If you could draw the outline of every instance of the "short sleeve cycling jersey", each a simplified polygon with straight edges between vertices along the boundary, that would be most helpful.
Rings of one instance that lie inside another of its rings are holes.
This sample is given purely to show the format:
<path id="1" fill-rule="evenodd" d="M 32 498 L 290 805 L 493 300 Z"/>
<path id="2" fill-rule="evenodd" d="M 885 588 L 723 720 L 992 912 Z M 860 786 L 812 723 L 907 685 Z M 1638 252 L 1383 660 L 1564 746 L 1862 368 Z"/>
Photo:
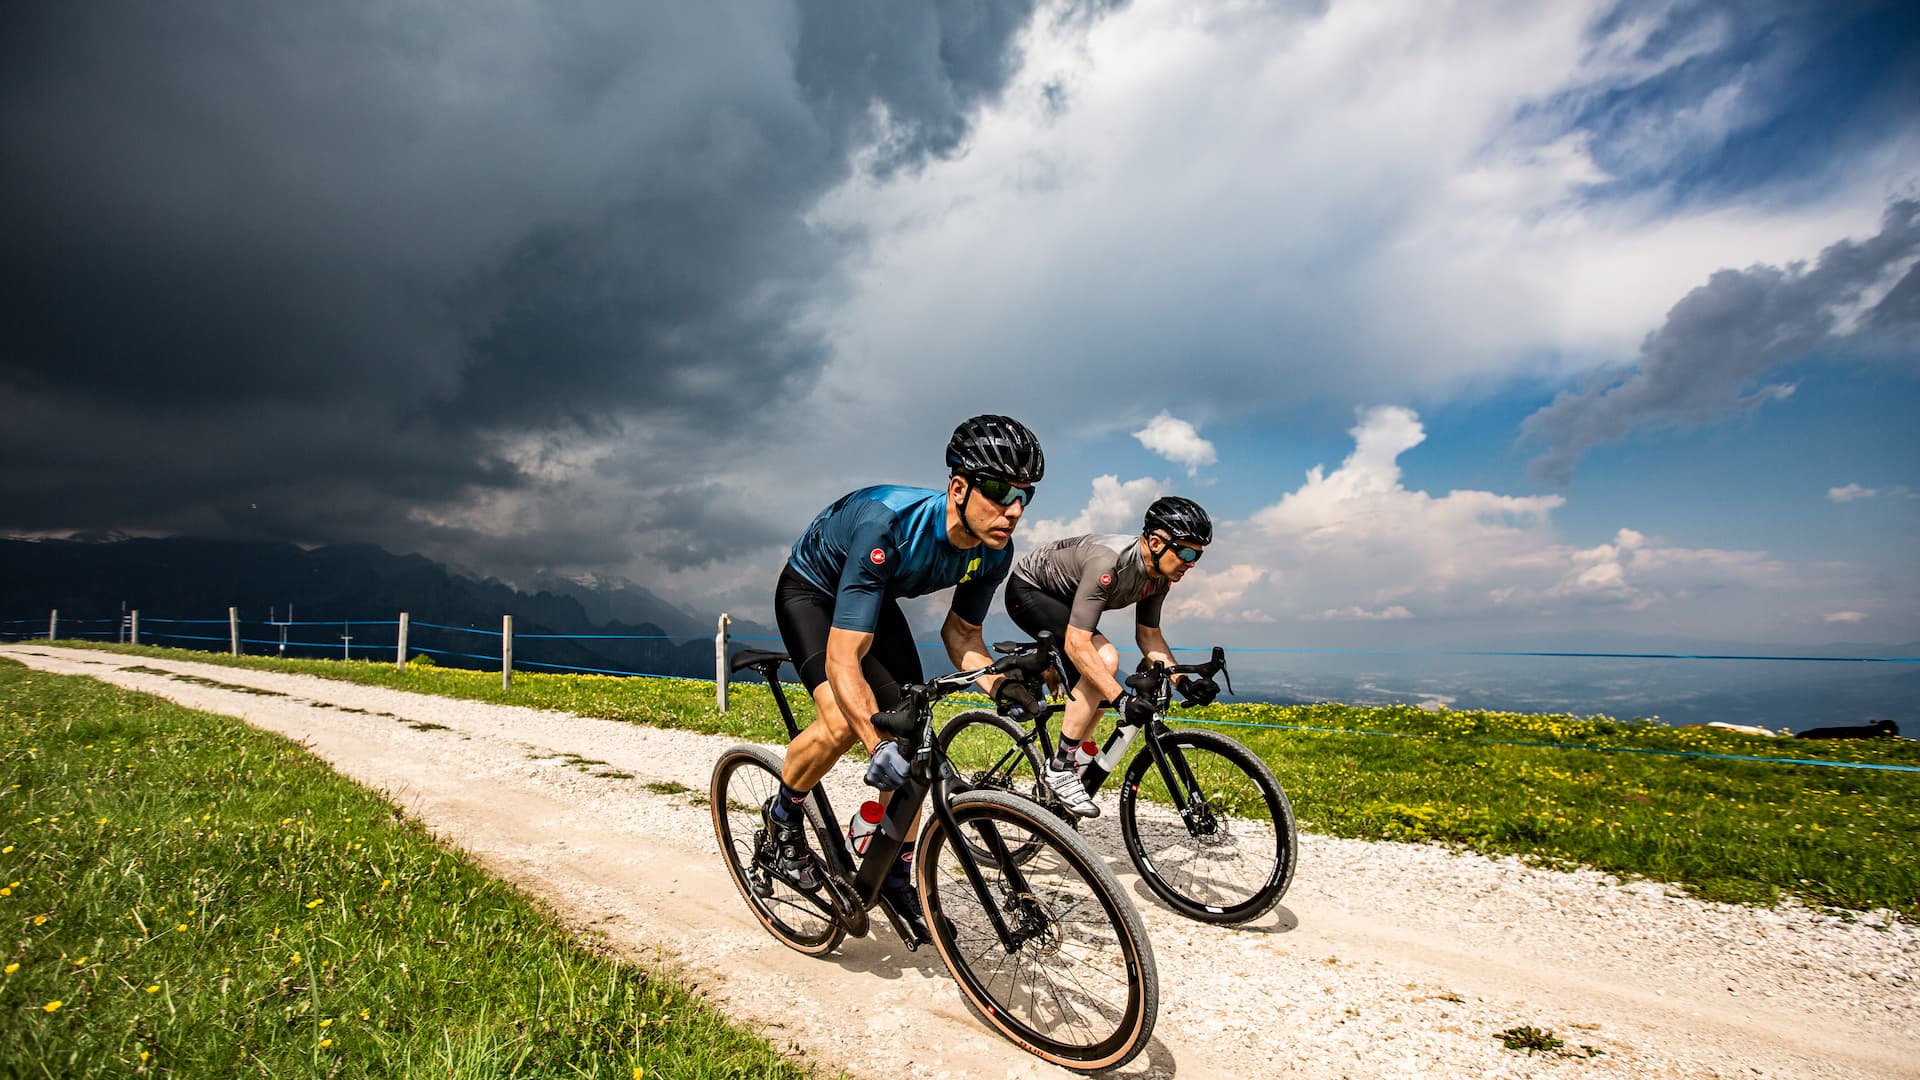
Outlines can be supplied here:
<path id="1" fill-rule="evenodd" d="M 1011 545 L 997 552 L 983 544 L 969 549 L 956 548 L 947 538 L 945 490 L 885 485 L 860 489 L 842 497 L 820 513 L 792 548 L 789 564 L 808 583 L 835 598 L 832 627 L 866 633 L 874 632 L 883 599 L 914 597 L 957 586 L 951 608 L 962 619 L 977 626 L 985 620 L 996 587 L 1006 577 L 1013 558 Z"/>
<path id="2" fill-rule="evenodd" d="M 1090 534 L 1071 537 L 1038 547 L 1020 559 L 1012 571 L 1019 579 L 1071 605 L 1069 625 L 1091 632 L 1096 629 L 1101 613 L 1137 604 L 1136 626 L 1158 627 L 1168 583 L 1151 577 L 1139 550 L 1137 534 Z"/>

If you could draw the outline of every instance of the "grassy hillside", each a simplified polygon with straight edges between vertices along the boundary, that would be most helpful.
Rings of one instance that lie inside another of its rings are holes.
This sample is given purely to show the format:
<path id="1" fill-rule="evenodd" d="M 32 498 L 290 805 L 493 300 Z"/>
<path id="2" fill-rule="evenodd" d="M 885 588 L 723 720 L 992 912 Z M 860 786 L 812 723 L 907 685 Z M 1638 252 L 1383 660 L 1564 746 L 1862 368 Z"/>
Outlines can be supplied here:
<path id="1" fill-rule="evenodd" d="M 1217 705 L 1188 712 L 1180 723 L 1210 723 L 1253 747 L 1271 764 L 1291 797 L 1304 830 L 1347 837 L 1438 842 L 1488 854 L 1515 854 L 1548 865 L 1582 866 L 1669 882 L 1707 899 L 1767 903 L 1785 895 L 1841 909 L 1887 908 L 1920 919 L 1920 862 L 1911 855 L 1920 815 L 1920 772 L 1819 765 L 1818 761 L 1920 768 L 1920 743 L 1906 740 L 1819 742 L 1567 716 L 1421 710 L 1409 707 Z M 511 691 L 502 691 L 499 675 L 411 665 L 404 674 L 389 664 L 234 658 L 203 653 L 141 649 L 139 653 L 314 674 L 370 684 L 774 742 L 784 741 L 784 730 L 765 687 L 736 683 L 727 715 L 717 713 L 711 682 L 516 673 Z M 1800 764 L 1746 758 L 1795 758 Z M 788 694 L 804 709 L 804 694 Z"/>
<path id="2" fill-rule="evenodd" d="M 529 901 L 291 742 L 232 719 L 195 712 L 86 678 L 43 674 L 0 660 L 0 914 L 10 929 L 0 955 L 0 1075 L 26 1077 L 156 1076 L 499 1077 L 797 1077 L 805 1075 L 761 1038 L 734 1027 L 676 982 L 594 952 Z"/>

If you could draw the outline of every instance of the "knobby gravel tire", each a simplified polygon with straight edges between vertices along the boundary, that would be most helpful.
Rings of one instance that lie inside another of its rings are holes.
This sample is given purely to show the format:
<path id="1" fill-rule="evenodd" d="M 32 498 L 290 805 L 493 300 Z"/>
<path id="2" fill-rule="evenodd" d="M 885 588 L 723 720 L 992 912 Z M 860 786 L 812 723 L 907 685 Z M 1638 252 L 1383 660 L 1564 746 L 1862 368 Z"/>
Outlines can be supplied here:
<path id="1" fill-rule="evenodd" d="M 1158 972 L 1143 922 L 1107 866 L 1079 835 L 1033 801 L 1000 791 L 970 791 L 954 797 L 950 808 L 962 832 L 973 834 L 968 850 L 988 847 L 981 828 L 1000 832 L 1009 850 L 1031 847 L 1034 854 L 1007 867 L 991 859 L 980 860 L 993 903 L 1023 936 L 1010 952 L 991 925 L 984 903 L 961 867 L 953 837 L 938 818 L 928 816 L 915 859 L 924 912 L 938 952 L 967 999 L 990 1025 L 1021 1047 L 1046 1060 L 1078 1072 L 1110 1069 L 1128 1062 L 1147 1046 L 1158 1014 Z"/>
<path id="2" fill-rule="evenodd" d="M 832 952 L 844 939 L 845 929 L 837 919 L 824 887 L 809 894 L 772 875 L 762 878 L 772 894 L 764 897 L 755 891 L 752 868 L 761 825 L 761 806 L 778 790 L 783 762 L 781 755 L 764 746 L 742 745 L 725 750 L 714 767 L 710 791 L 711 811 L 719 847 L 735 885 L 757 918 L 783 944 L 806 955 L 819 956 Z M 804 814 L 816 855 L 837 838 L 824 822 L 814 800 L 804 803 Z"/>
<path id="3" fill-rule="evenodd" d="M 1206 801 L 1203 813 L 1208 822 L 1201 835 L 1194 835 L 1172 801 L 1151 753 L 1145 748 L 1135 755 L 1126 772 L 1119 805 L 1121 833 L 1131 861 L 1153 893 L 1184 916 L 1207 923 L 1234 924 L 1250 921 L 1272 909 L 1289 888 L 1296 866 L 1296 826 L 1290 802 L 1270 768 L 1248 747 L 1226 736 L 1202 729 L 1171 730 L 1162 741 L 1170 757 L 1179 756 L 1192 771 Z"/>

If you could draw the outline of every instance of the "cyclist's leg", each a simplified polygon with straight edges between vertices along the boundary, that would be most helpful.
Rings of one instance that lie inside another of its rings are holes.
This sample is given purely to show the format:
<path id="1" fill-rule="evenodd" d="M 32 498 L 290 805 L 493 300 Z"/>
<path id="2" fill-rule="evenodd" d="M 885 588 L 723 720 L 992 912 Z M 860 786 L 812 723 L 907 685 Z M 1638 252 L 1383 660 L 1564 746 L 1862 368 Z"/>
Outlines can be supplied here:
<path id="1" fill-rule="evenodd" d="M 1099 809 L 1083 786 L 1072 757 L 1074 748 L 1093 733 L 1102 712 L 1090 687 L 1075 693 L 1084 684 L 1077 669 L 1062 650 L 1061 662 L 1070 697 L 1062 716 L 1059 743 L 1051 758 L 1043 763 L 1041 778 L 1059 801 L 1077 817 L 1097 817 Z M 1022 630 L 1033 637 L 1047 631 L 1064 647 L 1070 612 L 1068 603 L 1015 576 L 1009 578 L 1005 597 L 1008 613 Z M 1104 661 L 1110 659 L 1117 668 L 1118 652 L 1105 637 L 1095 632 L 1094 639 Z"/>

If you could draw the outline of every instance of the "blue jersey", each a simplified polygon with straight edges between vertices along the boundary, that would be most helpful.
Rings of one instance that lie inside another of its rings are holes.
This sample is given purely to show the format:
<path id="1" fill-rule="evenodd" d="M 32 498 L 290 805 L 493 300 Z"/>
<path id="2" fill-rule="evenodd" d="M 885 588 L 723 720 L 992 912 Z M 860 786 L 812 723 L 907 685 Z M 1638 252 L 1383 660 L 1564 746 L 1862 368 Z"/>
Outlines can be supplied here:
<path id="1" fill-rule="evenodd" d="M 957 586 L 951 607 L 954 613 L 974 626 L 983 623 L 997 585 L 1006 577 L 1012 562 L 1012 545 L 997 551 L 984 544 L 961 550 L 948 541 L 946 525 L 946 491 L 887 485 L 862 488 L 841 498 L 820 513 L 792 548 L 789 565 L 810 584 L 835 598 L 832 627 L 872 634 L 883 599 L 914 597 Z"/>

